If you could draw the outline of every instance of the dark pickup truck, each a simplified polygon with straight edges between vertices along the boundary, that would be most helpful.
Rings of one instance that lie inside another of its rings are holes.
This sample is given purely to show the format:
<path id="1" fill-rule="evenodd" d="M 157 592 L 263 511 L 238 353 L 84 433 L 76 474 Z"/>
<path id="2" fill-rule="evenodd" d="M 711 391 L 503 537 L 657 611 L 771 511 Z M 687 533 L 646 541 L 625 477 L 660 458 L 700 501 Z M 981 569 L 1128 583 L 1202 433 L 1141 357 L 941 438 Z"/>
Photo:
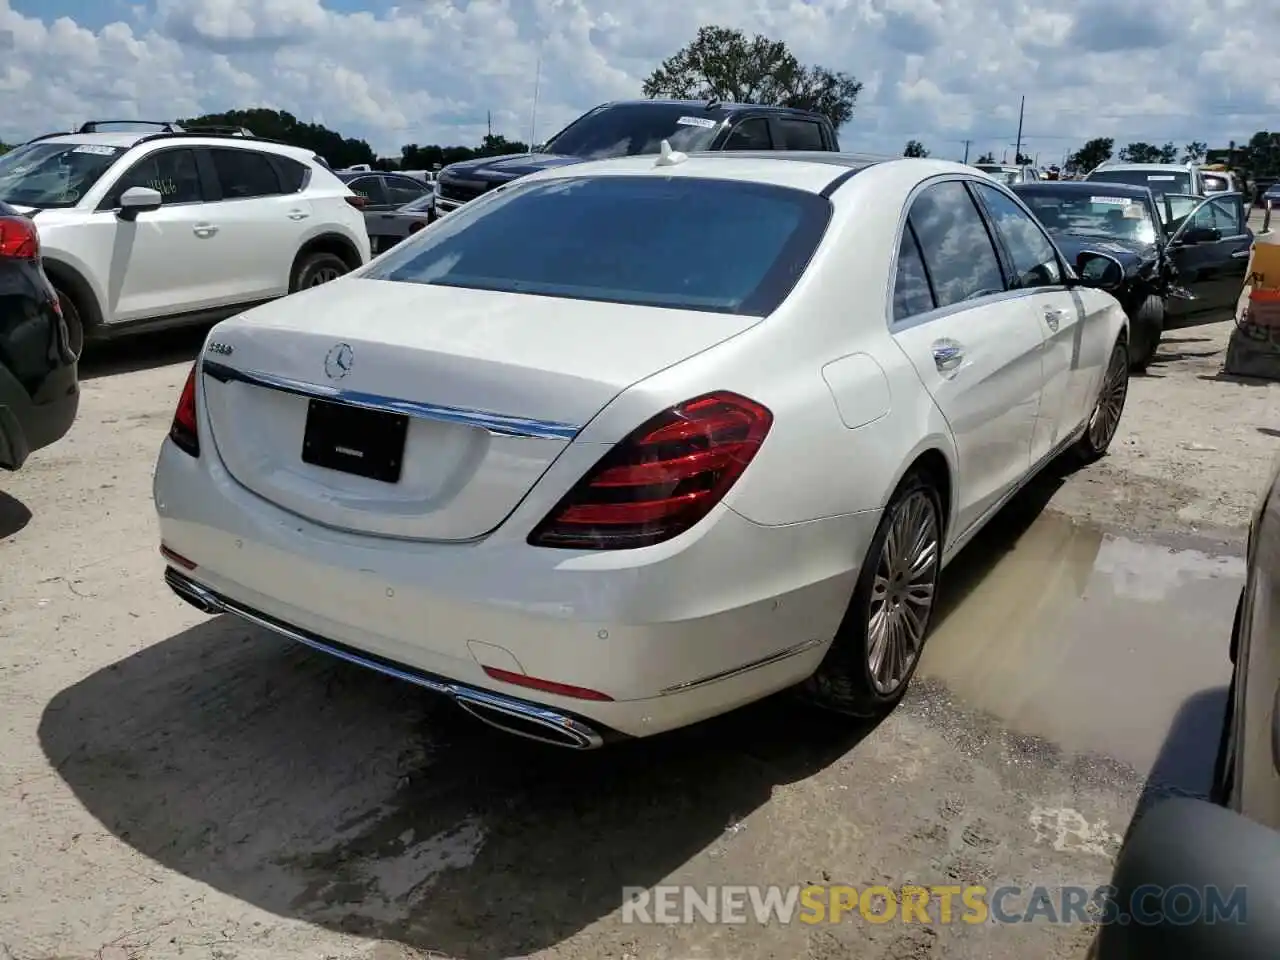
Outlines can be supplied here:
<path id="1" fill-rule="evenodd" d="M 748 151 L 774 150 L 834 152 L 840 150 L 834 127 L 825 116 L 792 108 L 712 101 L 635 100 L 607 103 L 592 109 L 530 153 L 480 158 L 451 164 L 440 171 L 435 184 L 435 206 L 438 214 L 445 214 L 493 188 L 544 169 L 589 160 L 632 155 L 659 154 L 662 140 L 667 140 L 673 149 L 684 152 L 735 150 Z"/>

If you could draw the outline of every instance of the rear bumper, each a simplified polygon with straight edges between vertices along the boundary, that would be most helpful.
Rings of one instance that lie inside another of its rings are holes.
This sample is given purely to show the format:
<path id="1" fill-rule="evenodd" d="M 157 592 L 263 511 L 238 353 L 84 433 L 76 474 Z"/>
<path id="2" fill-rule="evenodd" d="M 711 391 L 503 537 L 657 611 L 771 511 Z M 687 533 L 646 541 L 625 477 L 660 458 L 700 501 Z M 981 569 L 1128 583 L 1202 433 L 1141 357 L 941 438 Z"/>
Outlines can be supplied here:
<path id="1" fill-rule="evenodd" d="M 33 397 L 4 366 L 0 364 L 0 469 L 15 470 L 21 467 L 30 454 L 54 443 L 68 432 L 77 415 L 80 396 L 76 364 L 58 368 L 49 374 Z"/>
<path id="2" fill-rule="evenodd" d="M 156 472 L 155 495 L 163 543 L 197 565 L 179 574 L 195 586 L 292 630 L 411 674 L 530 702 L 630 736 L 645 736 L 714 716 L 801 681 L 815 670 L 841 618 L 878 515 L 863 514 L 779 527 L 761 527 L 722 507 L 689 533 L 661 547 L 601 554 L 532 548 L 515 532 L 466 543 L 422 543 L 356 535 L 324 528 L 279 509 L 236 484 L 207 449 L 195 460 L 165 442 Z M 504 683 L 485 673 L 488 667 L 601 692 L 612 700 L 585 700 Z"/>

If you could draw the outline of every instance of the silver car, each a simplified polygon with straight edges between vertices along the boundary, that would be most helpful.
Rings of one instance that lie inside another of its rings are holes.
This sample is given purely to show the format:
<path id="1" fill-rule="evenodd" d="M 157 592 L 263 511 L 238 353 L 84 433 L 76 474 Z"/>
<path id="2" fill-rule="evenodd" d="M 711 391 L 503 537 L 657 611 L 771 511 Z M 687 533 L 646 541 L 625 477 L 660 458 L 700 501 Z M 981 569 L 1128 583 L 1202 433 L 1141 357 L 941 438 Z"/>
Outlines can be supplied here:
<path id="1" fill-rule="evenodd" d="M 981 163 L 973 165 L 990 176 L 1009 186 L 1018 184 L 1038 182 L 1042 179 L 1038 171 L 1034 166 L 1026 165 L 988 164 Z"/>

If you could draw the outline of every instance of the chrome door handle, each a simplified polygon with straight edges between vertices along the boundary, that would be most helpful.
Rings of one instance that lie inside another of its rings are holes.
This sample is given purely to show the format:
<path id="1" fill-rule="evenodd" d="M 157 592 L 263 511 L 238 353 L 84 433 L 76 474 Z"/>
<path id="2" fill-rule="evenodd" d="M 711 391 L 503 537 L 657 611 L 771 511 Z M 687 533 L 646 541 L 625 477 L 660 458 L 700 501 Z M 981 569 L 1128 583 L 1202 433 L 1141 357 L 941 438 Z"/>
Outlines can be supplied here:
<path id="1" fill-rule="evenodd" d="M 310 215 L 307 212 L 299 210 L 293 210 L 288 213 L 289 219 L 297 221 L 300 220 L 305 219 Z"/>
<path id="2" fill-rule="evenodd" d="M 1230 256 L 1234 259 L 1247 259 L 1250 255 L 1251 251 L 1248 249 L 1233 252 Z"/>
<path id="3" fill-rule="evenodd" d="M 204 238 L 210 237 L 214 235 L 218 232 L 218 227 L 205 223 L 193 225 L 193 232 L 197 237 Z"/>
<path id="4" fill-rule="evenodd" d="M 932 344 L 932 353 L 938 372 L 949 373 L 956 371 L 963 361 L 964 355 L 963 348 L 959 343 L 949 340 L 939 340 Z"/>
<path id="5" fill-rule="evenodd" d="M 1064 311 L 1057 309 L 1046 309 L 1044 312 L 1044 318 L 1050 330 L 1056 332 L 1064 315 Z"/>

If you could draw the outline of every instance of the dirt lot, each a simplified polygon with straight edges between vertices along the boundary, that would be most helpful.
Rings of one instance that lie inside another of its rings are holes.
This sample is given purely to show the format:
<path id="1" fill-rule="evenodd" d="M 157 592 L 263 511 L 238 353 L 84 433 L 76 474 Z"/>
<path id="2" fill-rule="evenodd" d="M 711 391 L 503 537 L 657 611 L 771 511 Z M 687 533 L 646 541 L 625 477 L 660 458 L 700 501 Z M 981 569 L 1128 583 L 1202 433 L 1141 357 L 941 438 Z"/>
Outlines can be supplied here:
<path id="1" fill-rule="evenodd" d="M 134 345 L 88 364 L 81 418 L 70 436 L 0 482 L 0 696 L 5 706 L 0 752 L 0 959 L 212 958 L 608 958 L 1079 958 L 1090 936 L 1080 925 L 844 924 L 635 926 L 621 922 L 622 887 L 657 884 L 949 883 L 1097 884 L 1142 797 L 1201 790 L 1226 671 L 1223 645 L 1240 572 L 1238 549 L 1251 506 L 1280 442 L 1280 388 L 1220 378 L 1225 324 L 1170 335 L 1149 375 L 1135 380 L 1113 454 L 1087 471 L 1043 477 L 951 568 L 949 597 L 919 681 L 904 706 L 872 731 L 775 701 L 675 735 L 591 755 L 567 755 L 501 737 L 410 688 L 316 656 L 226 618 L 209 619 L 182 605 L 162 586 L 150 494 L 151 468 L 197 336 Z"/>

